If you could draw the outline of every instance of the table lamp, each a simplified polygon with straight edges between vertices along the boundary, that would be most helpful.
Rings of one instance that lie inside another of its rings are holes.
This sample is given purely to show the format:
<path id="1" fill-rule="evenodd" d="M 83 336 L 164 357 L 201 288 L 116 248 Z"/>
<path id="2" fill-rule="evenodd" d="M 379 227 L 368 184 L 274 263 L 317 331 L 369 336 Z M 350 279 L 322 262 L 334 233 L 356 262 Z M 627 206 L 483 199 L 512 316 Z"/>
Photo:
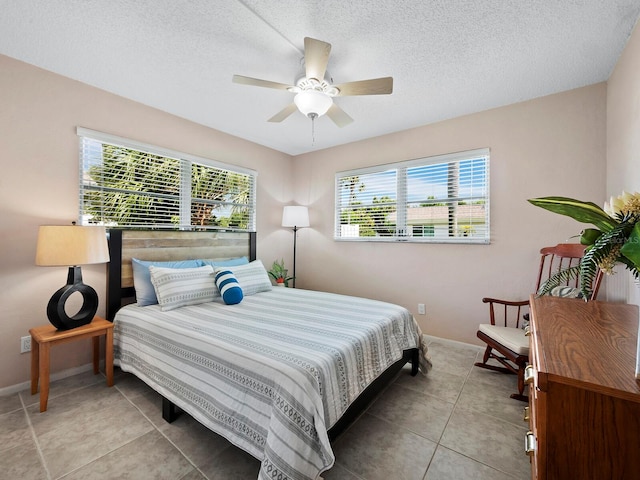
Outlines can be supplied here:
<path id="1" fill-rule="evenodd" d="M 310 226 L 309 221 L 308 208 L 305 206 L 285 206 L 283 210 L 282 225 L 284 227 L 293 227 L 294 235 L 293 266 L 293 280 L 292 285 L 295 289 L 296 275 L 296 249 L 297 229 Z"/>
<path id="2" fill-rule="evenodd" d="M 47 315 L 50 322 L 59 330 L 67 330 L 91 323 L 98 307 L 98 296 L 95 290 L 82 282 L 82 274 L 80 265 L 87 264 L 108 263 L 110 259 L 109 255 L 105 227 L 69 226 L 40 226 L 38 234 L 36 257 L 36 265 L 43 266 L 69 266 L 67 284 L 54 293 L 47 306 Z M 70 317 L 65 310 L 65 303 L 74 292 L 79 292 L 83 298 L 82 306 L 76 314 Z"/>

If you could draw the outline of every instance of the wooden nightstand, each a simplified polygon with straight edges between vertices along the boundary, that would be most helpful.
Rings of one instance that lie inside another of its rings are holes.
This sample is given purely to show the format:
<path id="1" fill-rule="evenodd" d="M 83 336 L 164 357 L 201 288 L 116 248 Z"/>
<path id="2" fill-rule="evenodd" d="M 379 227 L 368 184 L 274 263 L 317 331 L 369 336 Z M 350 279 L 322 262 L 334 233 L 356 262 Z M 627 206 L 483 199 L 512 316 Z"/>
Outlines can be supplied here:
<path id="1" fill-rule="evenodd" d="M 105 370 L 108 387 L 113 386 L 113 323 L 96 316 L 90 324 L 69 330 L 57 330 L 52 324 L 33 328 L 29 330 L 32 339 L 31 372 L 31 395 L 38 392 L 38 381 L 40 381 L 40 412 L 46 412 L 49 392 L 50 360 L 50 350 L 51 346 L 87 338 L 92 338 L 93 346 L 93 366 L 94 374 L 99 374 L 99 344 L 100 336 L 105 335 Z"/>

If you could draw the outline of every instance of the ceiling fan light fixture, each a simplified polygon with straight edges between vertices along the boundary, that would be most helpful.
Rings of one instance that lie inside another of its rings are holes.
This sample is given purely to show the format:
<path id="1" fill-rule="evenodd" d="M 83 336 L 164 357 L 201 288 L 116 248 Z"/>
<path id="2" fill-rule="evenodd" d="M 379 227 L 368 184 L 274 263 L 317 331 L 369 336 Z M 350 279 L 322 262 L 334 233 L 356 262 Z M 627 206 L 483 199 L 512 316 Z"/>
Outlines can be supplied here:
<path id="1" fill-rule="evenodd" d="M 330 108 L 333 102 L 332 98 L 328 95 L 318 90 L 306 90 L 297 94 L 294 98 L 295 103 L 300 112 L 309 117 L 313 115 L 318 116 L 318 117 L 324 115 Z"/>
<path id="2" fill-rule="evenodd" d="M 327 70 L 331 44 L 305 36 L 304 41 L 304 55 L 301 61 L 301 67 L 293 85 L 239 75 L 233 75 L 232 81 L 236 83 L 287 91 L 295 95 L 294 101 L 266 121 L 271 122 L 281 122 L 298 110 L 312 120 L 312 134 L 314 121 L 318 117 L 326 114 L 335 125 L 341 128 L 353 122 L 352 118 L 341 109 L 339 105 L 333 102 L 333 97 L 392 94 L 393 88 L 393 77 L 387 77 L 342 83 L 334 86 L 332 77 Z"/>

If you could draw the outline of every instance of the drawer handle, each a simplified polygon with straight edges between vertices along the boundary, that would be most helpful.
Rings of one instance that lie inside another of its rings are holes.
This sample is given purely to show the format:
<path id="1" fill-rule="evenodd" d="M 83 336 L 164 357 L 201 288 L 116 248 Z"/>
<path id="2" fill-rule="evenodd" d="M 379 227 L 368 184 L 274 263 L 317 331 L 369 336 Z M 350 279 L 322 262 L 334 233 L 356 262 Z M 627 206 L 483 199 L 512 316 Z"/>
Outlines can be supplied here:
<path id="1" fill-rule="evenodd" d="M 534 370 L 533 365 L 529 365 L 525 368 L 524 373 L 524 383 L 527 385 L 532 384 L 534 380 L 535 374 Z"/>
<path id="2" fill-rule="evenodd" d="M 525 434 L 525 453 L 529 456 L 533 456 L 535 452 L 535 448 L 536 442 L 533 432 L 529 431 Z"/>
<path id="3" fill-rule="evenodd" d="M 527 337 L 531 335 L 531 329 L 530 325 L 527 325 L 524 329 L 524 333 Z"/>
<path id="4" fill-rule="evenodd" d="M 530 408 L 531 407 L 528 406 L 524 407 L 523 417 L 523 421 L 528 422 L 530 419 Z"/>

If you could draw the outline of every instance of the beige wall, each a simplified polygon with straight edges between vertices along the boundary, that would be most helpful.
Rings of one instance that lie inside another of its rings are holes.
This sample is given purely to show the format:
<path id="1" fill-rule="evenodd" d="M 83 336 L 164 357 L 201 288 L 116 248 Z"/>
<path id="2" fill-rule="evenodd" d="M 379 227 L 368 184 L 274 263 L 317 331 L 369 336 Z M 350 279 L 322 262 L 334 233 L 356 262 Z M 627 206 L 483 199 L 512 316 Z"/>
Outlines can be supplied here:
<path id="1" fill-rule="evenodd" d="M 531 206 L 526 199 L 540 196 L 561 195 L 601 202 L 605 199 L 605 128 L 606 84 L 592 86 L 389 135 L 296 157 L 294 165 L 295 199 L 309 205 L 311 228 L 301 230 L 298 246 L 298 286 L 377 298 L 404 305 L 413 312 L 426 333 L 476 344 L 477 323 L 487 320 L 487 308 L 480 300 L 485 296 L 512 299 L 526 299 L 534 287 L 539 247 L 568 240 L 583 228 L 574 221 Z M 334 172 L 364 166 L 472 149 L 490 147 L 491 245 L 464 245 L 337 242 L 333 240 L 334 212 Z M 426 304 L 426 316 L 416 314 L 418 303 Z"/>
<path id="2" fill-rule="evenodd" d="M 19 338 L 28 334 L 28 328 L 47 323 L 46 304 L 53 293 L 66 282 L 66 268 L 34 266 L 37 229 L 40 224 L 68 224 L 78 217 L 78 141 L 75 127 L 80 126 L 192 154 L 258 170 L 258 255 L 267 263 L 288 253 L 290 234 L 280 228 L 281 206 L 291 200 L 291 157 L 283 154 L 193 123 L 0 55 L 0 164 L 2 168 L 0 185 L 0 388 L 22 383 L 29 379 L 30 355 L 19 353 Z M 52 372 L 90 363 L 89 345 L 72 343 L 54 348 L 52 359 Z M 104 313 L 105 266 L 83 266 L 84 281 L 96 289 L 100 297 L 100 312 Z"/>
<path id="3" fill-rule="evenodd" d="M 640 23 L 635 29 L 608 82 L 607 99 L 607 196 L 618 195 L 624 190 L 628 192 L 640 192 Z M 632 281 L 626 281 L 626 300 L 636 304 L 640 304 L 639 288 Z M 631 275 L 624 273 L 614 281 L 617 285 L 622 279 L 631 280 Z"/>

